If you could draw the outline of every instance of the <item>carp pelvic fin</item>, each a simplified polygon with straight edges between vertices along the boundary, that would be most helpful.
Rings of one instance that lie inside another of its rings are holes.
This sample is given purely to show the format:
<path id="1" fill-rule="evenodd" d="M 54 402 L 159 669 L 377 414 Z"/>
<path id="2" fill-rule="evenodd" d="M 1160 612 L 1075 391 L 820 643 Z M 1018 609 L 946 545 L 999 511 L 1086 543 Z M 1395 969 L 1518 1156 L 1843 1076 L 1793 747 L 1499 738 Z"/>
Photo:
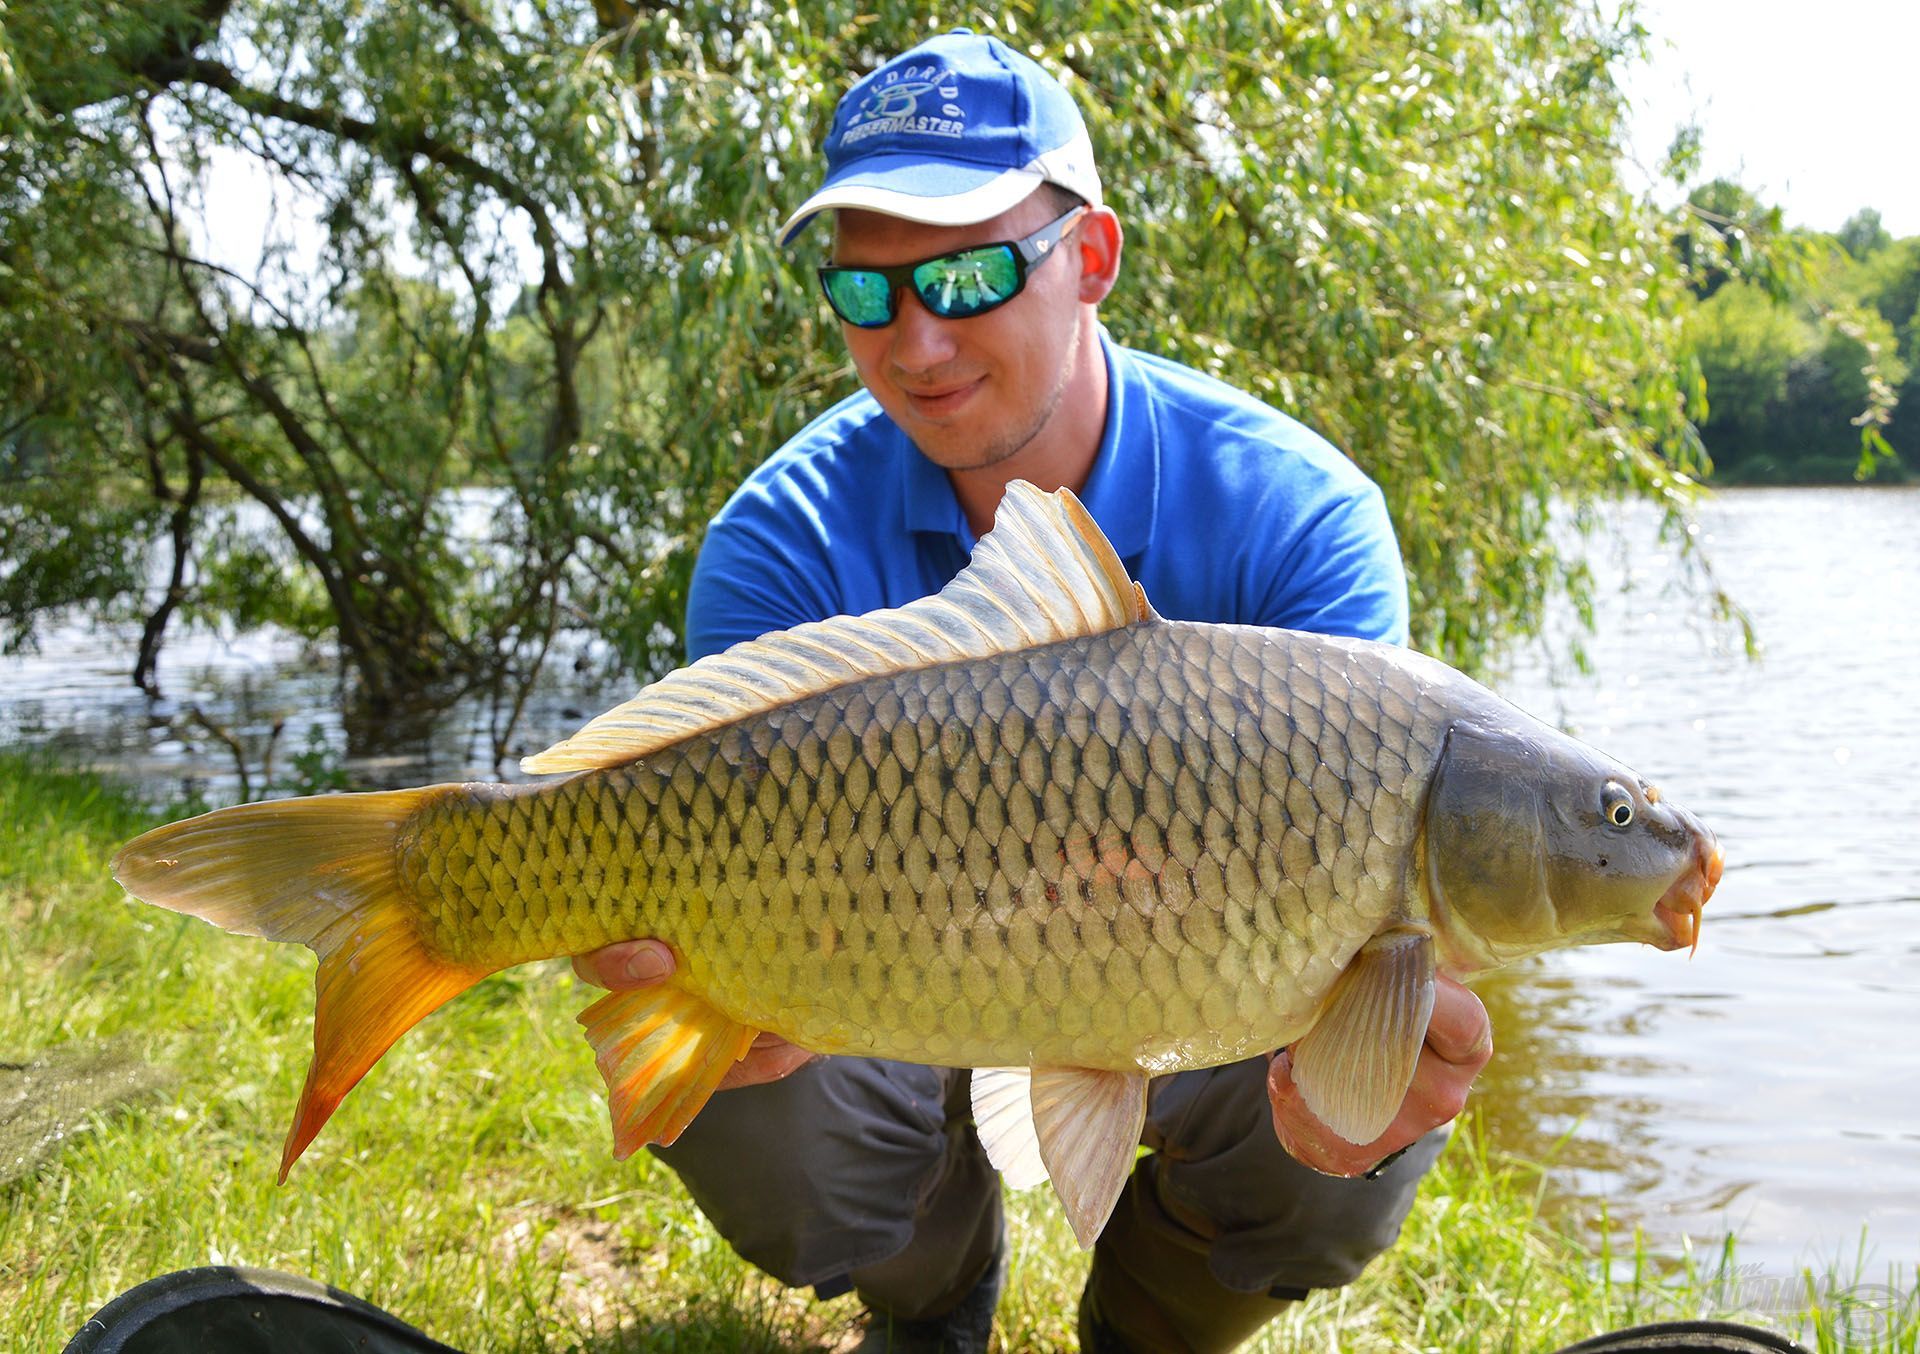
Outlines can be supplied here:
<path id="1" fill-rule="evenodd" d="M 1069 490 L 1046 493 L 1018 480 L 1007 487 L 992 530 L 979 540 L 969 565 L 939 593 L 894 609 L 815 622 L 735 645 L 651 684 L 626 703 L 602 714 L 570 738 L 521 762 L 529 773 L 567 772 L 619 766 L 699 732 L 869 677 L 982 657 L 1099 633 L 1156 618 L 1154 612 L 1087 511 Z"/>
<path id="2" fill-rule="evenodd" d="M 402 827 L 427 800 L 448 787 L 416 790 L 327 796 L 233 806 L 150 831 L 122 848 L 110 866 L 114 877 L 134 896 L 161 907 L 202 918 L 234 933 L 303 944 L 318 954 L 313 1058 L 282 1155 L 280 1182 L 344 1097 L 399 1037 L 426 1015 L 486 975 L 449 964 L 429 952 L 421 940 L 396 869 L 395 841 Z"/>
<path id="3" fill-rule="evenodd" d="M 608 1085 L 615 1158 L 623 1160 L 648 1143 L 671 1144 L 709 1099 L 728 1070 L 748 1051 L 758 1031 L 733 1021 L 707 1003 L 668 984 L 614 993 L 596 1002 L 578 1017 L 596 1054 L 596 1063 Z"/>
<path id="4" fill-rule="evenodd" d="M 1356 1144 L 1367 1144 L 1382 1136 L 1397 1115 L 1411 1083 L 1435 1000 L 1435 964 L 1432 937 L 1424 931 L 1405 927 L 1369 939 L 1338 978 L 1312 1030 L 1292 1045 L 1292 1074 L 1309 1109 L 1340 1136 Z"/>
<path id="5" fill-rule="evenodd" d="M 1016 1189 L 1050 1178 L 1082 1249 L 1091 1248 L 1102 1231 L 1132 1169 L 1145 1116 L 1148 1082 L 1146 1074 L 1065 1067 L 976 1070 L 971 1088 L 976 1126 L 991 1161 Z"/>

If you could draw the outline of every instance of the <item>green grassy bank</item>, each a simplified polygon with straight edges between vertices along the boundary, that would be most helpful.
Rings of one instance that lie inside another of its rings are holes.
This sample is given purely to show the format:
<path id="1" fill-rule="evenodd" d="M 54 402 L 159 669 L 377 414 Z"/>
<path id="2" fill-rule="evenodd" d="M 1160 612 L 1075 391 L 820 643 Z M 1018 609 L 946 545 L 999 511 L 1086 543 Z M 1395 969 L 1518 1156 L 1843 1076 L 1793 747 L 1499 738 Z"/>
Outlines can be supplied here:
<path id="1" fill-rule="evenodd" d="M 848 1297 L 823 1305 L 780 1290 L 735 1259 L 687 1202 L 672 1175 L 644 1156 L 613 1162 L 599 1080 L 572 1016 L 590 1000 L 563 963 L 537 966 L 491 979 L 404 1038 L 348 1100 L 282 1188 L 273 1183 L 280 1145 L 309 1054 L 312 957 L 302 950 L 227 937 L 201 923 L 128 902 L 105 873 L 113 848 L 157 819 L 99 780 L 0 754 L 0 1066 L 73 1066 L 132 1054 L 117 1106 L 87 1114 L 59 1141 L 27 1144 L 34 1165 L 10 1175 L 0 1153 L 0 1350 L 52 1351 L 113 1295 L 167 1270 L 223 1262 L 298 1271 L 363 1296 L 470 1351 L 807 1350 L 847 1343 L 857 1311 Z M 1307 1302 L 1265 1340 L 1272 1350 L 1545 1350 L 1634 1321 L 1729 1312 L 1728 1269 L 1688 1272 L 1586 1252 L 1539 1218 L 1540 1170 L 1495 1155 L 1469 1130 L 1430 1177 L 1399 1247 L 1352 1288 Z M 999 1312 L 1005 1349 L 1069 1350 L 1084 1262 L 1047 1191 L 1015 1198 L 1010 1291 Z M 1768 1306 L 1819 1349 L 1916 1349 L 1914 1304 L 1882 1339 L 1848 1341 L 1841 1307 L 1787 1313 L 1776 1290 Z"/>

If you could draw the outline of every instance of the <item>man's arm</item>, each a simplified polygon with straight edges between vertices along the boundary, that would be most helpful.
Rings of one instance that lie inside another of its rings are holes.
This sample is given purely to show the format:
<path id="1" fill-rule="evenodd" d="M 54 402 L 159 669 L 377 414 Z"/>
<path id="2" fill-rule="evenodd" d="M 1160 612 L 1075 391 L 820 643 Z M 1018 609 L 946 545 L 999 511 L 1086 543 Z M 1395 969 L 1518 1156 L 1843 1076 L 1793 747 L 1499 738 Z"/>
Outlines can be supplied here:
<path id="1" fill-rule="evenodd" d="M 686 661 L 691 662 L 747 640 L 838 614 L 845 609 L 835 592 L 818 542 L 802 531 L 781 530 L 771 505 L 749 505 L 746 511 L 731 511 L 713 524 L 703 542 L 689 587 L 686 633 Z"/>
<path id="2" fill-rule="evenodd" d="M 1365 481 L 1326 494 L 1303 521 L 1294 522 L 1291 534 L 1271 543 L 1269 554 L 1252 562 L 1264 579 L 1256 624 L 1404 645 L 1409 639 L 1408 583 L 1392 524 L 1379 489 Z"/>

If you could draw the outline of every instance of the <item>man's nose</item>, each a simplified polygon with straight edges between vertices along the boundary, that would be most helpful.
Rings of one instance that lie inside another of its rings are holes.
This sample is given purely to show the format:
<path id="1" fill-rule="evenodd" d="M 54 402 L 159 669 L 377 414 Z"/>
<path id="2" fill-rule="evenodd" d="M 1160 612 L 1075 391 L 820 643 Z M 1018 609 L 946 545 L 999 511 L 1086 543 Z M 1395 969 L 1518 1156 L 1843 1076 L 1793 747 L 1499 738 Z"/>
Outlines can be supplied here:
<path id="1" fill-rule="evenodd" d="M 952 360 L 958 350 L 952 331 L 953 321 L 944 320 L 928 310 L 910 288 L 903 288 L 895 321 L 890 356 L 893 365 L 904 373 L 915 374 L 934 369 Z"/>

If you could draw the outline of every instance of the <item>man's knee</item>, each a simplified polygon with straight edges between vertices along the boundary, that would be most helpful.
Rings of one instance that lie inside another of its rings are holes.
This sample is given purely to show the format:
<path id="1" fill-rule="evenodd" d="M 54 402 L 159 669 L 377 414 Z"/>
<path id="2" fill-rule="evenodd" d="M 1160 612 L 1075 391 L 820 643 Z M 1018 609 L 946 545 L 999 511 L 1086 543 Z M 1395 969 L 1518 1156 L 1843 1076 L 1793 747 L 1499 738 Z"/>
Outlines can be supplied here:
<path id="1" fill-rule="evenodd" d="M 819 1060 L 778 1081 L 714 1096 L 674 1145 L 651 1150 L 677 1173 L 702 1211 L 741 1256 L 789 1286 L 818 1284 L 883 1261 L 903 1249 L 913 1235 L 915 1203 L 943 1166 L 949 1147 L 945 1108 L 948 1075 L 932 1067 L 849 1058 Z"/>
<path id="2" fill-rule="evenodd" d="M 1416 1196 L 1418 1183 L 1444 1146 L 1446 1131 L 1429 1134 L 1375 1180 L 1347 1180 L 1323 1176 L 1289 1157 L 1273 1132 L 1263 1058 L 1179 1076 L 1159 1085 L 1148 1112 L 1148 1141 L 1157 1151 L 1152 1177 L 1156 1204 L 1171 1222 L 1204 1240 L 1210 1272 L 1228 1289 L 1284 1295 L 1350 1283 L 1375 1257 L 1393 1245 Z"/>

